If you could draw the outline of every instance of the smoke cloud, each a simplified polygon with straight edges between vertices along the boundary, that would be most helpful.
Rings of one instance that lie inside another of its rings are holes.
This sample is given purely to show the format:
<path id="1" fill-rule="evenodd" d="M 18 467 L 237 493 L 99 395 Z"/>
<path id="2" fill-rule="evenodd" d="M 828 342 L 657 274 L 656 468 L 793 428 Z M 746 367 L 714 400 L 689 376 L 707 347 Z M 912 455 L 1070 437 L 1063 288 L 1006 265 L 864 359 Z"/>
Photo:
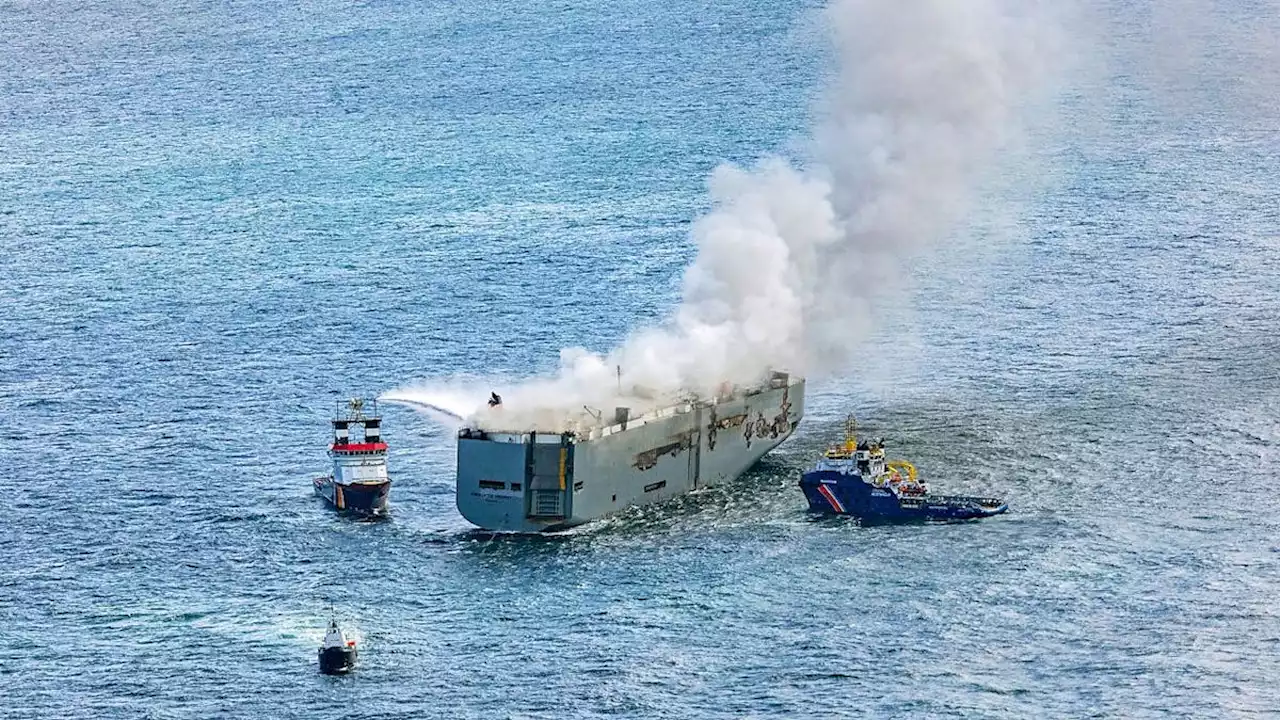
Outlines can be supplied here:
<path id="1" fill-rule="evenodd" d="M 640 329 L 613 352 L 600 354 L 577 348 L 562 350 L 559 372 L 505 389 L 501 415 L 483 408 L 485 393 L 474 393 L 479 424 L 558 430 L 590 407 L 608 409 L 620 402 L 641 410 L 683 391 L 709 395 L 726 383 L 753 384 L 774 368 L 812 376 L 840 368 L 873 328 L 877 310 L 901 292 L 903 271 L 913 258 L 946 241 L 963 220 L 974 190 L 1019 132 L 1021 112 L 1054 52 L 1051 17 L 1037 4 L 1028 0 L 836 0 L 823 13 L 836 52 L 804 163 L 770 157 L 749 168 L 726 165 L 715 169 L 709 182 L 713 209 L 692 226 L 697 255 L 683 277 L 681 303 L 664 325 Z M 430 390 L 397 390 L 387 396 L 424 400 Z"/>

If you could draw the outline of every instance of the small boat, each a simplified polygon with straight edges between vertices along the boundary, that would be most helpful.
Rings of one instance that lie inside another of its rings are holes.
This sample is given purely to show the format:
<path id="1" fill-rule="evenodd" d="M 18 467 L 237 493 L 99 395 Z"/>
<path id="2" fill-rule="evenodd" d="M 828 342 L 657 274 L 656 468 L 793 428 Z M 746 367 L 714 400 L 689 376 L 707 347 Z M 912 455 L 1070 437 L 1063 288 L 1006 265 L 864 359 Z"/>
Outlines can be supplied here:
<path id="1" fill-rule="evenodd" d="M 892 522 L 967 520 L 987 517 L 1007 512 L 1008 505 L 998 498 L 971 496 L 944 496 L 931 494 L 926 484 L 918 479 L 916 468 L 907 461 L 886 461 L 883 440 L 857 442 L 856 423 L 851 415 L 847 420 L 844 442 L 831 447 L 811 470 L 803 474 L 799 484 L 809 503 L 810 510 L 818 513 L 856 516 L 867 523 Z"/>
<path id="2" fill-rule="evenodd" d="M 339 510 L 369 516 L 379 516 L 386 513 L 391 482 L 387 472 L 387 445 L 381 438 L 381 419 L 377 411 L 376 401 L 355 398 L 347 401 L 345 410 L 339 402 L 332 422 L 334 435 L 328 453 L 332 459 L 332 471 L 330 475 L 313 479 L 314 492 Z M 353 428 L 361 429 L 362 436 L 358 439 L 350 436 Z"/>
<path id="3" fill-rule="evenodd" d="M 332 618 L 322 644 L 318 651 L 319 664 L 321 673 L 331 675 L 348 673 L 354 669 L 358 654 L 355 640 L 347 638 L 334 617 Z"/>

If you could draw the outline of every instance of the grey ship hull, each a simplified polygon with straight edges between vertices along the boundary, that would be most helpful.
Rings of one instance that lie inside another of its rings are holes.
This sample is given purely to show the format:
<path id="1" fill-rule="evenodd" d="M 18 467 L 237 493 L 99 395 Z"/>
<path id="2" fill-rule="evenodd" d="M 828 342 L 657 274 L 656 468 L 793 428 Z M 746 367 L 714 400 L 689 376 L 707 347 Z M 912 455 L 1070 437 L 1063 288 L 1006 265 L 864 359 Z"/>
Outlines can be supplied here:
<path id="1" fill-rule="evenodd" d="M 763 388 L 714 401 L 685 403 L 643 415 L 625 422 L 578 433 L 486 432 L 464 428 L 458 435 L 456 507 L 468 521 L 486 530 L 531 533 L 562 529 L 585 523 L 628 507 L 659 503 L 698 489 L 732 481 L 756 463 L 763 455 L 789 437 L 803 417 L 804 379 L 781 377 Z"/>

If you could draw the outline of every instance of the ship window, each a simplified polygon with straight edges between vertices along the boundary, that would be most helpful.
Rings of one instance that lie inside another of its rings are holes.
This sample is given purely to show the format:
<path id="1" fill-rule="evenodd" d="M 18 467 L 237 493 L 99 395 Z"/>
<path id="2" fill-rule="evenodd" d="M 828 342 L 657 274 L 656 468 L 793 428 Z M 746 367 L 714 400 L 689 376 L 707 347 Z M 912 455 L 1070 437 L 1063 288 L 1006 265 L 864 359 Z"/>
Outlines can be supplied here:
<path id="1" fill-rule="evenodd" d="M 644 486 L 644 492 L 649 492 L 660 489 L 666 486 L 666 481 L 661 481 Z"/>
<path id="2" fill-rule="evenodd" d="M 521 491 L 522 489 L 522 484 L 520 483 L 512 483 L 511 486 L 511 490 L 514 491 Z"/>
<path id="3" fill-rule="evenodd" d="M 506 483 L 500 481 L 486 480 L 479 480 L 479 486 L 481 489 L 500 490 L 506 490 Z"/>

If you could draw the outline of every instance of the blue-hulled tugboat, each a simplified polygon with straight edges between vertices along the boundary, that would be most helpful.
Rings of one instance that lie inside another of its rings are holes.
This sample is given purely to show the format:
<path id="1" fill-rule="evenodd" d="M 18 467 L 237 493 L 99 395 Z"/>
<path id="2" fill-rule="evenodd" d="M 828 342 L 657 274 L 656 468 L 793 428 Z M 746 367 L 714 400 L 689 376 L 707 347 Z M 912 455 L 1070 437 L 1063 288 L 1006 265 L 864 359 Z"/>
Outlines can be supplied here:
<path id="1" fill-rule="evenodd" d="M 385 515 L 391 482 L 387 473 L 387 444 L 383 442 L 380 433 L 381 421 L 375 400 L 356 398 L 344 403 L 339 403 L 333 420 L 333 441 L 329 449 L 333 467 L 330 475 L 313 479 L 314 491 L 339 510 L 370 516 Z M 352 428 L 360 428 L 361 436 L 358 440 L 351 437 Z"/>
<path id="2" fill-rule="evenodd" d="M 321 673 L 330 675 L 345 674 L 354 670 L 358 654 L 355 640 L 347 638 L 344 632 L 338 625 L 336 617 L 332 617 L 322 645 L 318 650 L 319 665 Z"/>
<path id="3" fill-rule="evenodd" d="M 942 496 L 930 494 L 928 487 L 918 479 L 915 467 L 906 461 L 886 461 L 882 440 L 857 442 L 855 421 L 851 415 L 847 421 L 844 442 L 829 448 L 813 469 L 803 474 L 800 485 L 808 500 L 811 511 L 827 514 L 853 515 L 867 523 L 978 519 L 1007 512 L 1007 504 L 996 498 L 968 496 Z"/>

